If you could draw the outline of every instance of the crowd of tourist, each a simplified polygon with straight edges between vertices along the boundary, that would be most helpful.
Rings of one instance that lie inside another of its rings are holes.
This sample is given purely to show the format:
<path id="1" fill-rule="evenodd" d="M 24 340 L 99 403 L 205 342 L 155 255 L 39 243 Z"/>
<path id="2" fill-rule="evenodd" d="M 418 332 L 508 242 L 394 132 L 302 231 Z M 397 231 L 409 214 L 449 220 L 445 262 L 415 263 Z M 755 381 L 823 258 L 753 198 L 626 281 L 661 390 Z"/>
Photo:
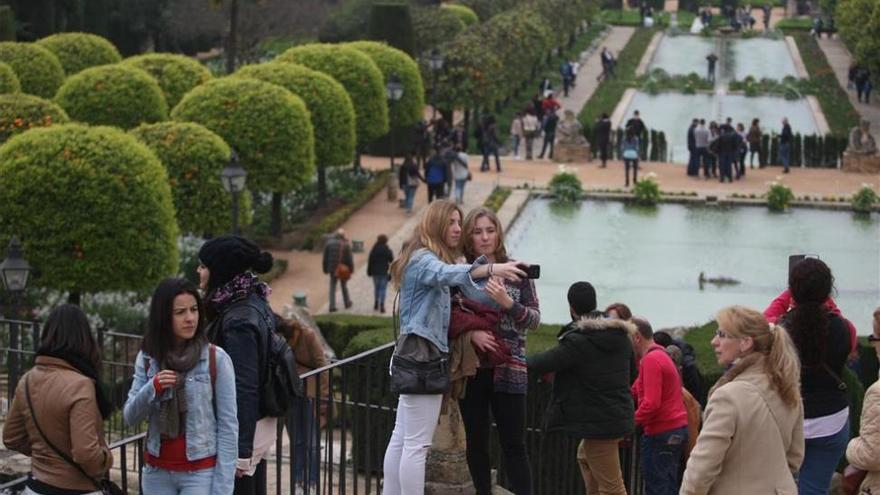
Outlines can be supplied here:
<path id="1" fill-rule="evenodd" d="M 761 126 L 759 119 L 753 119 L 748 130 L 741 121 L 734 126 L 732 119 L 728 117 L 722 124 L 712 121 L 707 125 L 705 119 L 694 118 L 687 132 L 687 145 L 689 153 L 687 175 L 695 178 L 700 176 L 700 170 L 706 180 L 716 178 L 723 182 L 732 182 L 745 177 L 747 167 L 754 169 L 757 156 L 758 167 L 762 167 L 762 157 L 769 151 L 762 148 L 765 133 Z M 783 166 L 783 173 L 789 173 L 790 169 L 792 146 L 794 137 L 788 118 L 783 118 L 779 139 L 778 157 Z"/>

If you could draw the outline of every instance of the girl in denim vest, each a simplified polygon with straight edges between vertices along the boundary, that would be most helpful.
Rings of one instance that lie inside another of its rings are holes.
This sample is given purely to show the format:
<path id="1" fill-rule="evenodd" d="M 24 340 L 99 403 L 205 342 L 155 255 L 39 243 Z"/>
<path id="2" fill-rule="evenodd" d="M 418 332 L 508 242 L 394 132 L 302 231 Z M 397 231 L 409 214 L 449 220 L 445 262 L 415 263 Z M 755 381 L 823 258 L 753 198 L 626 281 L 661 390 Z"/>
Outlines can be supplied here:
<path id="1" fill-rule="evenodd" d="M 205 329 L 203 304 L 195 285 L 183 279 L 165 279 L 156 289 L 152 297 L 148 328 L 136 360 L 134 379 L 124 409 L 124 419 L 130 427 L 148 419 L 142 486 L 144 493 L 155 495 L 199 494 L 210 495 L 229 495 L 233 492 L 238 430 L 234 370 L 229 356 L 220 348 L 209 344 Z"/>
<path id="2" fill-rule="evenodd" d="M 413 333 L 431 342 L 443 352 L 448 352 L 447 336 L 450 313 L 450 286 L 472 285 L 482 287 L 489 275 L 515 281 L 526 275 L 513 263 L 487 263 L 483 256 L 470 265 L 456 265 L 462 230 L 462 212 L 454 202 L 440 200 L 429 204 L 411 238 L 405 244 L 400 255 L 391 265 L 392 282 L 400 288 L 400 322 L 401 334 Z M 400 394 L 395 426 L 385 454 L 383 495 L 422 495 L 424 490 L 426 458 L 438 420 L 443 394 L 418 395 Z"/>

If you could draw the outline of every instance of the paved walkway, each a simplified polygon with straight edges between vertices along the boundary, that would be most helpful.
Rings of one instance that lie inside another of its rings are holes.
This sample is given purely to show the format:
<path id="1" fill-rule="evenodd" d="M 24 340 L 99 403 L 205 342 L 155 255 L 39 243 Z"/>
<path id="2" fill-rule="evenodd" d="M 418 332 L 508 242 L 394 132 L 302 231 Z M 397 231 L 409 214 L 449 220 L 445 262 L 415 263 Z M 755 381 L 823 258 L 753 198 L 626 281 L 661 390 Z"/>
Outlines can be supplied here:
<path id="1" fill-rule="evenodd" d="M 832 68 L 841 86 L 845 91 L 854 107 L 858 111 L 862 118 L 870 121 L 872 131 L 875 136 L 880 132 L 880 101 L 875 93 L 873 100 L 870 104 L 861 103 L 857 101 L 857 95 L 855 90 L 847 90 L 848 71 L 853 59 L 851 54 L 841 39 L 837 37 L 830 39 L 826 37 L 818 40 L 819 45 L 828 60 L 829 64 Z"/>
<path id="2" fill-rule="evenodd" d="M 563 113 L 560 117 L 564 116 L 564 110 L 571 110 L 577 115 L 598 87 L 600 83 L 595 78 L 602 73 L 601 52 L 601 47 L 607 47 L 617 57 L 626 45 L 634 32 L 636 28 L 621 26 L 613 26 L 608 34 L 586 60 L 582 60 L 576 81 L 577 85 L 569 90 L 569 96 L 559 98 Z"/>

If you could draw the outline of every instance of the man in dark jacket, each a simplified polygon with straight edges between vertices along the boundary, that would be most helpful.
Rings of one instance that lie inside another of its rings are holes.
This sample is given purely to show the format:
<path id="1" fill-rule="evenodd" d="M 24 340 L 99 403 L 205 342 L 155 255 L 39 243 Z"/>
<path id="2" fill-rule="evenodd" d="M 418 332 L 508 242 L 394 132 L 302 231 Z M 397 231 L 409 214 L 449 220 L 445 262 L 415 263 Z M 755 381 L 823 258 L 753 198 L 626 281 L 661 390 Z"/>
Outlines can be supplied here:
<path id="1" fill-rule="evenodd" d="M 787 118 L 783 118 L 782 122 L 783 126 L 779 139 L 779 151 L 778 151 L 780 160 L 784 168 L 783 173 L 789 173 L 790 166 L 791 150 L 793 139 L 793 135 L 791 127 Z"/>
<path id="2" fill-rule="evenodd" d="M 539 158 L 543 158 L 549 147 L 548 158 L 552 160 L 553 156 L 555 137 L 555 133 L 559 119 L 555 109 L 545 110 L 545 117 L 543 123 L 544 140 L 541 153 L 539 154 Z"/>
<path id="3" fill-rule="evenodd" d="M 626 494 L 619 461 L 618 443 L 623 437 L 632 433 L 634 428 L 634 402 L 629 390 L 633 352 L 630 336 L 636 329 L 630 322 L 606 319 L 605 315 L 596 311 L 596 292 L 589 282 L 578 282 L 569 287 L 568 298 L 572 322 L 562 328 L 558 336 L 559 344 L 554 348 L 527 358 L 529 368 L 542 373 L 555 372 L 552 398 L 546 415 L 545 428 L 549 431 L 561 431 L 580 440 L 577 457 L 588 493 L 596 493 L 622 495 Z"/>
<path id="4" fill-rule="evenodd" d="M 340 282 L 344 304 L 346 309 L 350 308 L 352 304 L 347 287 L 347 282 L 354 270 L 352 253 L 350 244 L 346 241 L 344 230 L 339 228 L 334 235 L 326 244 L 323 253 L 323 257 L 322 264 L 324 273 L 330 275 L 329 298 L 329 312 L 337 312 L 335 295 L 337 282 Z M 346 268 L 348 273 L 345 274 Z"/>
<path id="5" fill-rule="evenodd" d="M 595 129 L 595 140 L 597 144 L 599 155 L 601 162 L 601 168 L 605 168 L 607 165 L 607 160 L 609 155 L 611 128 L 611 123 L 607 113 L 603 113 L 597 123 Z"/>
<path id="6" fill-rule="evenodd" d="M 699 177 L 699 156 L 697 151 L 696 142 L 695 131 L 698 125 L 698 119 L 695 118 L 688 129 L 687 134 L 687 145 L 689 153 L 689 159 L 687 169 L 687 176 Z"/>
<path id="7" fill-rule="evenodd" d="M 721 127 L 721 133 L 718 145 L 719 152 L 720 182 L 724 182 L 726 178 L 728 182 L 733 182 L 732 167 L 742 145 L 742 139 L 731 125 L 726 124 Z"/>

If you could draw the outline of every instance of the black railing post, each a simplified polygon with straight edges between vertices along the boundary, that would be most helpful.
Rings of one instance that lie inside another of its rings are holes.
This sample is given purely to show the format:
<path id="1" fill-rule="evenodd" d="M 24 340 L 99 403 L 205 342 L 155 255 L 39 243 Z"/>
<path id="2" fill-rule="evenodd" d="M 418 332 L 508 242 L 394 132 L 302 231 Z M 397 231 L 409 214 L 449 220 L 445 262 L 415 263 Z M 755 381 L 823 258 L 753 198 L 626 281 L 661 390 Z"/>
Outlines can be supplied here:
<path id="1" fill-rule="evenodd" d="M 8 398 L 10 407 L 21 371 L 20 367 L 21 363 L 19 343 L 19 333 L 20 329 L 18 321 L 13 320 L 9 320 L 9 350 L 7 362 L 8 362 Z"/>

